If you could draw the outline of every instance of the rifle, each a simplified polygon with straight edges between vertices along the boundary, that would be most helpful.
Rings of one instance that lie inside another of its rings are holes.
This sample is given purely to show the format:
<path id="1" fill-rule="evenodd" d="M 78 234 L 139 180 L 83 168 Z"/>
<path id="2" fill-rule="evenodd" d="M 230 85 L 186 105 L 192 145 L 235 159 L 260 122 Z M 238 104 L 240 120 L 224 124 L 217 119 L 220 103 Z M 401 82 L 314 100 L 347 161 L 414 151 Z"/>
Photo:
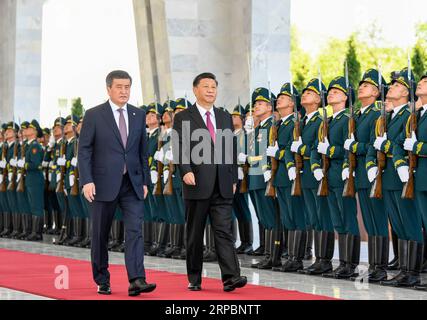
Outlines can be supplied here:
<path id="1" fill-rule="evenodd" d="M 416 133 L 417 127 L 417 116 L 416 112 L 415 99 L 413 89 L 413 82 L 411 78 L 412 73 L 411 68 L 409 54 L 408 55 L 408 78 L 410 86 L 410 111 L 411 113 L 408 120 L 409 124 L 409 130 L 406 130 L 406 134 L 407 138 L 411 138 L 412 134 Z M 417 165 L 417 156 L 411 151 L 408 152 L 409 162 L 409 177 L 408 181 L 404 185 L 401 197 L 404 199 L 414 199 L 414 171 Z"/>
<path id="2" fill-rule="evenodd" d="M 348 155 L 349 163 L 349 178 L 345 182 L 343 192 L 343 197 L 350 197 L 355 198 L 355 177 L 354 177 L 356 166 L 356 154 L 350 151 L 349 151 Z M 356 123 L 354 117 L 354 108 L 352 98 L 352 89 L 349 82 L 348 69 L 348 65 L 346 60 L 345 67 L 345 74 L 347 89 L 347 93 L 349 101 L 349 110 L 348 133 L 348 138 L 355 134 L 356 128 Z"/>
<path id="3" fill-rule="evenodd" d="M 278 169 L 278 161 L 274 158 L 276 157 L 271 157 L 271 179 L 268 181 L 265 192 L 265 196 L 271 197 L 274 198 L 276 197 L 276 190 L 274 186 L 275 177 Z M 278 131 L 277 127 L 274 123 L 274 115 L 273 117 L 273 124 L 271 128 L 270 127 L 269 142 L 269 146 L 273 146 L 277 143 L 277 139 Z M 270 82 L 269 81 L 268 86 L 270 97 L 270 102 L 272 106 L 273 114 L 274 114 L 274 103 L 272 97 L 270 86 Z"/>
<path id="4" fill-rule="evenodd" d="M 169 174 L 168 179 L 164 187 L 163 191 L 163 195 L 173 195 L 173 180 L 172 176 L 175 172 L 175 166 L 171 160 L 168 165 Z M 173 112 L 169 112 L 169 113 L 171 120 L 171 127 L 173 127 L 173 118 L 174 120 Z M 168 102 L 170 108 L 170 101 L 168 96 Z"/>
<path id="5" fill-rule="evenodd" d="M 66 166 L 64 165 L 65 166 L 60 166 L 60 171 L 61 177 L 57 184 L 55 192 L 58 193 L 64 193 L 64 182 L 66 170 Z M 64 140 L 64 134 L 62 134 L 62 138 L 61 143 L 59 157 L 61 158 L 65 156 L 66 150 L 66 144 Z"/>
<path id="6" fill-rule="evenodd" d="M 382 199 L 382 175 L 386 165 L 386 154 L 381 151 L 377 151 L 377 162 L 378 172 L 371 190 L 370 194 L 370 198 Z M 384 86 L 382 83 L 382 78 L 380 68 L 379 69 L 379 86 L 381 97 L 381 114 L 377 121 L 376 126 L 376 136 L 384 136 L 387 130 L 387 124 L 385 104 L 385 97 Z"/>
<path id="7" fill-rule="evenodd" d="M 249 167 L 249 163 L 246 161 L 243 165 L 243 178 L 240 184 L 239 192 L 242 193 L 247 193 L 249 189 L 248 182 Z M 253 145 L 254 133 L 255 132 L 250 132 L 252 133 L 248 133 L 249 139 L 249 145 L 251 146 Z M 249 108 L 249 112 L 251 118 L 252 116 L 252 102 L 250 97 Z M 247 145 L 245 142 L 245 146 L 247 147 Z"/>
<path id="8" fill-rule="evenodd" d="M 292 196 L 301 196 L 302 194 L 301 172 L 303 168 L 303 157 L 298 153 L 294 153 L 294 157 L 296 172 L 296 177 L 292 184 L 291 193 Z M 294 141 L 298 141 L 301 136 L 301 131 L 300 122 L 297 103 L 296 98 L 293 91 L 293 84 L 291 79 L 290 84 L 291 95 L 294 105 L 294 126 L 293 135 Z"/>
<path id="9" fill-rule="evenodd" d="M 44 169 L 43 170 L 44 178 L 45 182 L 45 186 L 44 187 L 46 193 L 49 189 L 49 166 L 48 166 Z M 44 147 L 47 149 L 45 149 L 43 159 L 45 159 L 46 155 L 48 152 L 48 145 Z"/>
<path id="10" fill-rule="evenodd" d="M 79 172 L 78 167 L 77 165 L 74 169 L 74 178 L 75 176 L 74 184 L 71 188 L 70 193 L 72 196 L 78 196 L 80 192 L 79 187 L 78 178 L 79 180 Z M 74 146 L 74 155 L 77 159 L 78 153 L 78 140 L 76 135 L 75 139 L 76 139 Z"/>
<path id="11" fill-rule="evenodd" d="M 323 112 L 323 117 L 322 126 L 319 131 L 319 141 L 325 142 L 328 135 L 329 128 L 328 123 L 327 113 L 325 100 L 322 88 L 321 74 L 319 69 L 319 92 L 321 99 L 322 106 Z M 326 155 L 322 155 L 322 167 L 323 177 L 319 185 L 317 195 L 320 196 L 328 196 L 329 194 L 327 174 L 330 164 L 330 159 Z"/>
<path id="12" fill-rule="evenodd" d="M 17 185 L 16 192 L 20 192 L 21 193 L 25 192 L 25 168 L 18 169 L 21 174 L 21 176 L 19 180 Z M 25 140 L 22 140 L 22 143 L 20 151 L 21 153 L 21 159 L 23 159 L 25 158 L 26 148 L 26 144 Z"/>
<path id="13" fill-rule="evenodd" d="M 16 182 L 17 172 L 17 168 L 12 166 L 11 165 L 12 174 L 11 178 L 7 187 L 7 190 L 10 191 L 15 191 L 17 187 Z M 18 142 L 19 141 L 15 140 L 13 150 L 13 154 L 12 158 L 15 159 L 17 158 L 18 154 Z"/>
<path id="14" fill-rule="evenodd" d="M 6 192 L 7 190 L 6 178 L 8 175 L 8 173 L 7 166 L 2 170 L 3 180 L 0 186 L 0 192 Z M 3 141 L 1 157 L 1 161 L 6 160 L 7 148 L 7 141 Z"/>

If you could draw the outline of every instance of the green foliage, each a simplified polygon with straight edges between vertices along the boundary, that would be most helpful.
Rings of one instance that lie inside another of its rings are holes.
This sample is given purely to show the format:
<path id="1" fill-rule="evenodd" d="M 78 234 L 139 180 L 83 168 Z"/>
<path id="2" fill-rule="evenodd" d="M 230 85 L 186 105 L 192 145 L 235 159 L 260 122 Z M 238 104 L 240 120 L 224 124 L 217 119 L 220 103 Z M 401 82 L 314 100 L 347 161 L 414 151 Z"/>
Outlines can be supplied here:
<path id="1" fill-rule="evenodd" d="M 352 35 L 348 41 L 348 50 L 346 56 L 346 60 L 348 67 L 349 81 L 353 88 L 357 88 L 358 83 L 362 77 L 361 70 L 361 66 L 357 56 L 356 49 L 356 42 L 355 35 Z M 344 75 L 345 73 L 345 66 L 344 68 Z"/>
<path id="2" fill-rule="evenodd" d="M 74 99 L 72 104 L 71 113 L 76 116 L 81 117 L 84 115 L 84 109 L 82 104 L 81 99 L 79 96 L 78 98 Z"/>

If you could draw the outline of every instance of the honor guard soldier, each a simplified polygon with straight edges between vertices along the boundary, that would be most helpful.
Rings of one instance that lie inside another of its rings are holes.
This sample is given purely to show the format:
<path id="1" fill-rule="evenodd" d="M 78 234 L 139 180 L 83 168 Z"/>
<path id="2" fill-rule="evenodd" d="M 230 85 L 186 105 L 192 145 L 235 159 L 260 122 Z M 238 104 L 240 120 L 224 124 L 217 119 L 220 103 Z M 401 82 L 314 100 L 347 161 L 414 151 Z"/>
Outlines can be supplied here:
<path id="1" fill-rule="evenodd" d="M 312 173 L 310 159 L 312 150 L 318 137 L 319 128 L 322 123 L 322 118 L 319 112 L 319 107 L 323 105 L 322 100 L 327 89 L 320 79 L 311 79 L 302 92 L 301 103 L 305 110 L 305 114 L 301 121 L 300 136 L 295 138 L 290 147 L 291 152 L 301 155 L 303 159 L 301 183 L 301 187 L 304 200 L 304 206 L 306 218 L 309 222 L 311 227 L 314 231 L 315 255 L 316 259 L 314 263 L 308 267 L 297 272 L 308 274 L 322 274 L 332 270 L 332 265 L 331 260 L 333 256 L 334 244 L 334 231 L 330 215 L 326 197 L 318 197 L 317 194 L 319 183 Z"/>
<path id="2" fill-rule="evenodd" d="M 154 252 L 157 248 L 158 228 L 158 223 L 160 223 L 159 214 L 159 210 L 156 198 L 153 194 L 154 187 L 158 181 L 157 165 L 156 161 L 153 157 L 157 150 L 160 132 L 161 130 L 160 126 L 162 115 L 164 111 L 162 106 L 158 104 L 157 105 L 153 103 L 146 108 L 146 122 L 148 127 L 147 131 L 148 147 L 148 158 L 150 170 L 151 183 L 148 187 L 149 190 L 146 202 L 149 210 L 145 209 L 144 214 L 144 225 L 145 255 L 150 255 L 150 251 L 155 256 Z"/>
<path id="3" fill-rule="evenodd" d="M 361 104 L 360 110 L 354 115 L 355 121 L 355 132 L 344 142 L 344 147 L 348 152 L 342 173 L 344 178 L 349 179 L 349 153 L 355 154 L 356 160 L 356 164 L 353 170 L 355 177 L 354 185 L 358 197 L 365 228 L 368 234 L 368 259 L 369 267 L 368 282 L 377 282 L 387 279 L 386 267 L 387 268 L 389 249 L 388 224 L 388 218 L 382 198 L 370 197 L 370 193 L 375 176 L 368 177 L 368 173 L 366 169 L 366 156 L 375 138 L 375 128 L 377 119 L 380 117 L 381 101 L 385 97 L 386 89 L 386 82 L 377 69 L 369 69 L 364 74 L 359 84 L 358 94 L 358 98 Z"/>
<path id="4" fill-rule="evenodd" d="M 7 172 L 6 165 L 7 149 L 8 145 L 6 141 L 5 134 L 7 128 L 7 124 L 5 123 L 1 125 L 0 140 L 0 148 L 1 152 L 0 165 L 0 233 L 2 233 L 4 229 L 4 220 L 6 219 L 3 217 L 11 211 L 8 207 L 7 198 L 6 190 L 7 192 Z"/>
<path id="5" fill-rule="evenodd" d="M 27 130 L 31 123 L 25 121 L 21 124 L 20 141 L 20 151 L 18 154 L 18 160 L 16 161 L 17 171 L 17 189 L 16 187 L 18 210 L 19 214 L 18 215 L 17 227 L 13 229 L 18 233 L 14 236 L 14 238 L 26 240 L 28 236 L 32 233 L 32 217 L 30 205 L 28 197 L 28 191 L 25 186 L 25 178 L 26 174 L 25 169 L 25 159 L 26 153 L 28 146 Z M 22 225 L 22 234 L 18 231 L 21 227 Z"/>
<path id="6" fill-rule="evenodd" d="M 254 106 L 254 115 L 260 121 L 259 125 L 255 128 L 253 144 L 248 146 L 248 155 L 247 160 L 249 164 L 249 191 L 253 194 L 252 199 L 255 200 L 254 205 L 259 216 L 258 217 L 265 230 L 264 240 L 265 246 L 265 255 L 264 259 L 252 265 L 253 268 L 270 269 L 275 266 L 272 262 L 274 243 L 273 234 L 273 230 L 276 226 L 275 216 L 276 212 L 275 206 L 273 198 L 265 196 L 267 183 L 271 178 L 271 159 L 265 154 L 269 141 L 270 131 L 273 125 L 273 105 L 276 98 L 267 88 L 257 88 L 252 95 L 252 103 Z M 240 161 L 245 160 L 241 158 Z"/>
<path id="7" fill-rule="evenodd" d="M 50 145 L 51 136 L 51 132 L 49 128 L 42 128 L 43 137 L 39 141 L 43 148 L 44 153 L 42 165 L 43 171 L 43 175 L 45 182 L 44 202 L 45 206 L 43 226 L 43 232 L 47 234 L 53 234 L 53 213 L 52 202 L 49 198 L 53 195 L 49 190 L 49 162 L 51 161 L 52 153 L 52 149 Z"/>
<path id="8" fill-rule="evenodd" d="M 411 152 L 417 156 L 417 164 L 415 172 L 415 186 L 414 199 L 416 208 L 422 218 L 424 230 L 427 230 L 427 210 L 426 206 L 427 200 L 427 184 L 424 179 L 427 175 L 427 120 L 426 122 L 427 114 L 427 73 L 422 76 L 417 86 L 416 93 L 421 102 L 419 105 L 417 126 L 415 135 L 410 132 L 410 136 L 406 138 L 404 144 L 404 149 L 409 152 Z M 426 284 L 415 287 L 420 290 L 427 290 Z M 406 127 L 410 128 L 410 122 Z"/>
<path id="9" fill-rule="evenodd" d="M 278 162 L 278 171 L 277 171 L 274 185 L 276 189 L 281 215 L 281 220 L 284 228 L 288 230 L 288 236 L 287 240 L 289 257 L 281 266 L 272 269 L 276 271 L 289 272 L 294 272 L 303 269 L 303 260 L 305 253 L 307 236 L 306 227 L 307 225 L 305 220 L 303 199 L 302 194 L 297 195 L 293 195 L 293 185 L 297 175 L 294 154 L 289 150 L 295 133 L 294 128 L 299 125 L 299 118 L 300 100 L 298 90 L 290 83 L 285 83 L 278 94 L 276 108 L 280 116 L 278 127 L 278 145 L 268 147 L 266 152 L 267 156 L 276 158 Z"/>
<path id="10" fill-rule="evenodd" d="M 409 178 L 408 164 L 406 159 L 407 153 L 403 148 L 402 134 L 405 130 L 410 113 L 408 109 L 408 103 L 411 95 L 410 91 L 412 78 L 408 73 L 406 68 L 400 72 L 399 77 L 392 81 L 386 98 L 392 103 L 391 117 L 387 118 L 385 134 L 381 135 L 377 130 L 375 140 L 367 158 L 368 175 L 377 176 L 378 166 L 376 155 L 376 150 L 386 155 L 386 162 L 382 177 L 382 189 L 386 211 L 388 212 L 391 223 L 398 237 L 399 274 L 389 280 L 381 281 L 381 284 L 389 286 L 412 286 L 420 284 L 419 272 L 421 268 L 423 247 L 423 241 L 421 221 L 421 217 L 415 209 L 414 201 L 410 199 L 402 199 L 403 184 L 407 182 Z M 376 124 L 380 124 L 379 119 Z"/>
<path id="11" fill-rule="evenodd" d="M 238 166 L 238 177 L 239 181 L 237 185 L 237 190 L 234 196 L 233 203 L 233 210 L 234 214 L 237 218 L 238 222 L 239 235 L 241 243 L 239 247 L 236 250 L 238 254 L 248 254 L 253 252 L 253 234 L 251 213 L 249 207 L 249 197 L 247 185 L 247 175 L 245 178 L 245 171 L 247 171 L 244 164 L 239 163 Z M 244 153 L 242 154 L 247 154 L 246 147 L 247 149 L 246 135 L 243 126 L 246 112 L 242 105 L 237 105 L 232 112 L 232 117 L 234 128 L 234 132 L 237 142 L 237 154 Z M 246 187 L 242 188 L 242 183 L 246 183 Z"/>
<path id="12" fill-rule="evenodd" d="M 44 152 L 43 148 L 37 139 L 43 136 L 42 130 L 37 120 L 33 120 L 28 125 L 24 132 L 27 139 L 27 145 L 25 149 L 25 157 L 23 157 L 18 162 L 18 167 L 20 167 L 25 175 L 25 187 L 31 214 L 32 216 L 32 232 L 26 239 L 29 241 L 38 241 L 42 240 L 43 219 L 44 211 L 44 182 L 42 162 L 43 162 Z"/>
<path id="13" fill-rule="evenodd" d="M 357 207 L 355 197 L 343 197 L 344 183 L 344 179 L 342 179 L 342 171 L 345 155 L 344 142 L 348 136 L 348 127 L 349 119 L 346 109 L 354 100 L 354 96 L 353 92 L 349 93 L 348 85 L 345 77 L 338 77 L 332 80 L 328 88 L 328 94 L 327 98 L 328 104 L 333 108 L 333 115 L 328 124 L 328 132 L 324 132 L 324 126 L 319 126 L 319 138 L 315 145 L 315 149 L 312 154 L 312 168 L 314 176 L 323 178 L 326 174 L 328 184 L 327 188 L 328 194 L 326 197 L 334 228 L 338 235 L 339 258 L 340 262 L 339 266 L 331 272 L 323 274 L 324 277 L 341 278 L 349 278 L 356 275 L 355 270 L 359 263 L 360 257 L 360 236 L 357 218 Z M 330 164 L 326 173 L 321 169 L 324 164 L 325 158 L 322 159 L 322 154 Z M 322 179 L 317 178 L 319 182 Z M 322 142 L 322 135 L 324 138 Z"/>

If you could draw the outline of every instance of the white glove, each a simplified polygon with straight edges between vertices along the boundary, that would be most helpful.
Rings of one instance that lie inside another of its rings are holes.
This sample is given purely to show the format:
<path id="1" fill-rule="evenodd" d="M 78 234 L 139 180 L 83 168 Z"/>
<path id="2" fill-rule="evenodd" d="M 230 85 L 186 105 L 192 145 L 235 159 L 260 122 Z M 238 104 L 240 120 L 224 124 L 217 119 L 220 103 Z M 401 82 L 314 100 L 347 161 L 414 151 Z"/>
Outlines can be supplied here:
<path id="1" fill-rule="evenodd" d="M 344 168 L 342 171 L 342 180 L 344 181 L 348 179 L 349 179 L 349 168 Z"/>
<path id="2" fill-rule="evenodd" d="M 157 171 L 153 170 L 150 171 L 151 180 L 152 184 L 156 184 L 158 181 L 158 175 Z"/>
<path id="3" fill-rule="evenodd" d="M 385 140 L 386 142 L 387 138 L 387 134 L 385 132 L 384 135 L 381 137 L 377 137 L 373 145 L 376 150 L 381 150 L 381 147 Z"/>
<path id="4" fill-rule="evenodd" d="M 266 151 L 266 155 L 270 157 L 275 157 L 276 154 L 279 149 L 277 142 L 276 142 L 274 146 L 271 146 L 267 147 Z"/>
<path id="5" fill-rule="evenodd" d="M 49 164 L 49 168 L 53 167 L 54 164 L 53 161 L 50 161 Z"/>
<path id="6" fill-rule="evenodd" d="M 18 160 L 17 164 L 19 168 L 24 168 L 25 164 L 25 159 L 21 159 L 19 160 Z"/>
<path id="7" fill-rule="evenodd" d="M 154 159 L 163 163 L 164 159 L 164 153 L 163 149 L 160 149 L 160 151 L 156 151 L 154 155 Z"/>
<path id="8" fill-rule="evenodd" d="M 407 166 L 402 166 L 398 168 L 397 167 L 397 172 L 402 183 L 404 183 L 408 182 L 409 178 L 409 167 Z"/>
<path id="9" fill-rule="evenodd" d="M 344 149 L 350 151 L 350 146 L 351 146 L 353 142 L 355 142 L 354 134 L 351 134 L 351 137 L 345 140 L 344 145 Z"/>
<path id="10" fill-rule="evenodd" d="M 238 168 L 238 180 L 242 180 L 244 179 L 244 175 L 243 168 L 239 167 Z"/>
<path id="11" fill-rule="evenodd" d="M 405 139 L 404 145 L 404 149 L 412 152 L 414 146 L 417 141 L 417 136 L 416 138 L 415 132 L 412 132 L 411 138 L 409 138 Z"/>
<path id="12" fill-rule="evenodd" d="M 60 166 L 65 166 L 66 162 L 66 158 L 65 157 L 61 157 L 57 159 L 57 164 Z"/>
<path id="13" fill-rule="evenodd" d="M 4 169 L 5 167 L 6 169 L 6 164 L 7 164 L 5 160 L 1 160 L 0 163 L 0 168 Z"/>
<path id="14" fill-rule="evenodd" d="M 49 162 L 45 161 L 42 162 L 42 167 L 45 168 L 47 168 L 49 164 Z"/>
<path id="15" fill-rule="evenodd" d="M 164 184 L 166 184 L 169 178 L 169 170 L 165 170 L 164 172 L 163 170 L 163 180 Z"/>
<path id="16" fill-rule="evenodd" d="M 303 144 L 302 139 L 300 136 L 299 139 L 296 141 L 292 142 L 291 147 L 292 148 L 290 148 L 292 152 L 297 153 L 299 148 Z"/>
<path id="17" fill-rule="evenodd" d="M 51 182 L 52 180 L 52 174 L 54 173 L 50 172 L 48 175 L 48 181 Z"/>
<path id="18" fill-rule="evenodd" d="M 254 129 L 254 120 L 252 116 L 248 116 L 245 122 L 245 123 L 244 127 L 247 133 L 251 133 Z"/>
<path id="19" fill-rule="evenodd" d="M 165 153 L 164 158 L 165 160 L 169 162 L 173 162 L 173 154 L 172 150 L 169 150 Z"/>
<path id="20" fill-rule="evenodd" d="M 292 167 L 288 169 L 288 176 L 290 181 L 294 181 L 296 178 L 296 168 L 294 167 Z"/>
<path id="21" fill-rule="evenodd" d="M 48 144 L 49 148 L 53 148 L 55 144 L 56 141 L 55 140 L 54 136 L 52 136 L 54 135 L 50 136 L 49 142 Z"/>
<path id="22" fill-rule="evenodd" d="M 22 173 L 18 173 L 17 176 L 17 177 L 16 181 L 19 182 L 22 176 Z"/>
<path id="23" fill-rule="evenodd" d="M 62 174 L 61 173 L 57 173 L 56 178 L 56 182 L 58 183 L 61 179 L 62 178 Z"/>
<path id="24" fill-rule="evenodd" d="M 13 177 L 13 173 L 11 172 L 9 172 L 8 175 L 8 180 L 11 181 Z"/>
<path id="25" fill-rule="evenodd" d="M 315 169 L 313 172 L 314 176 L 317 181 L 321 181 L 323 179 L 324 175 L 322 170 L 320 169 Z"/>
<path id="26" fill-rule="evenodd" d="M 324 142 L 319 142 L 317 149 L 318 153 L 320 153 L 326 155 L 327 153 L 327 151 L 330 145 L 328 140 L 326 137 Z"/>
<path id="27" fill-rule="evenodd" d="M 4 178 L 2 174 L 0 176 L 0 184 L 3 183 Z"/>
<path id="28" fill-rule="evenodd" d="M 371 167 L 368 171 L 367 173 L 369 182 L 372 183 L 375 179 L 378 173 L 378 168 L 376 167 Z"/>
<path id="29" fill-rule="evenodd" d="M 16 158 L 12 158 L 10 161 L 10 165 L 14 167 L 18 166 L 17 165 L 17 159 Z"/>
<path id="30" fill-rule="evenodd" d="M 238 162 L 241 164 L 245 164 L 248 156 L 247 155 L 243 153 L 239 153 L 238 158 Z"/>
<path id="31" fill-rule="evenodd" d="M 75 182 L 75 176 L 74 175 L 70 175 L 69 178 L 69 182 L 71 188 L 74 184 Z"/>
<path id="32" fill-rule="evenodd" d="M 265 171 L 263 175 L 264 175 L 264 182 L 268 182 L 271 178 L 271 170 L 266 170 L 268 171 Z"/>
<path id="33" fill-rule="evenodd" d="M 71 165 L 74 167 L 77 167 L 78 162 L 76 157 L 73 157 L 71 161 Z"/>

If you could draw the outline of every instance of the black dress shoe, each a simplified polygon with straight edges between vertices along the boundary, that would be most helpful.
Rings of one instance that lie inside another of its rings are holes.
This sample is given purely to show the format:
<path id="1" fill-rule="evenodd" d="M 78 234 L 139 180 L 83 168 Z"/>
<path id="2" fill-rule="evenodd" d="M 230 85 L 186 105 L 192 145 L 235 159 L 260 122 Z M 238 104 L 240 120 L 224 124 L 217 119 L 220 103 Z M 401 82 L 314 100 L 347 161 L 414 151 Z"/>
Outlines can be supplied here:
<path id="1" fill-rule="evenodd" d="M 197 284 L 195 284 L 189 283 L 188 288 L 188 290 L 193 291 L 201 291 L 201 285 Z"/>
<path id="2" fill-rule="evenodd" d="M 154 291 L 156 288 L 156 284 L 148 284 L 145 280 L 144 278 L 140 278 L 131 282 L 128 291 L 128 295 L 131 296 L 137 296 L 141 293 L 146 293 Z"/>
<path id="3" fill-rule="evenodd" d="M 98 294 L 107 295 L 111 295 L 111 289 L 110 284 L 107 283 L 107 284 L 98 285 Z"/>
<path id="4" fill-rule="evenodd" d="M 223 290 L 226 292 L 230 292 L 236 289 L 236 288 L 240 288 L 244 287 L 247 283 L 247 278 L 244 276 L 237 276 L 239 277 L 234 277 L 227 280 L 223 283 L 224 287 Z"/>

